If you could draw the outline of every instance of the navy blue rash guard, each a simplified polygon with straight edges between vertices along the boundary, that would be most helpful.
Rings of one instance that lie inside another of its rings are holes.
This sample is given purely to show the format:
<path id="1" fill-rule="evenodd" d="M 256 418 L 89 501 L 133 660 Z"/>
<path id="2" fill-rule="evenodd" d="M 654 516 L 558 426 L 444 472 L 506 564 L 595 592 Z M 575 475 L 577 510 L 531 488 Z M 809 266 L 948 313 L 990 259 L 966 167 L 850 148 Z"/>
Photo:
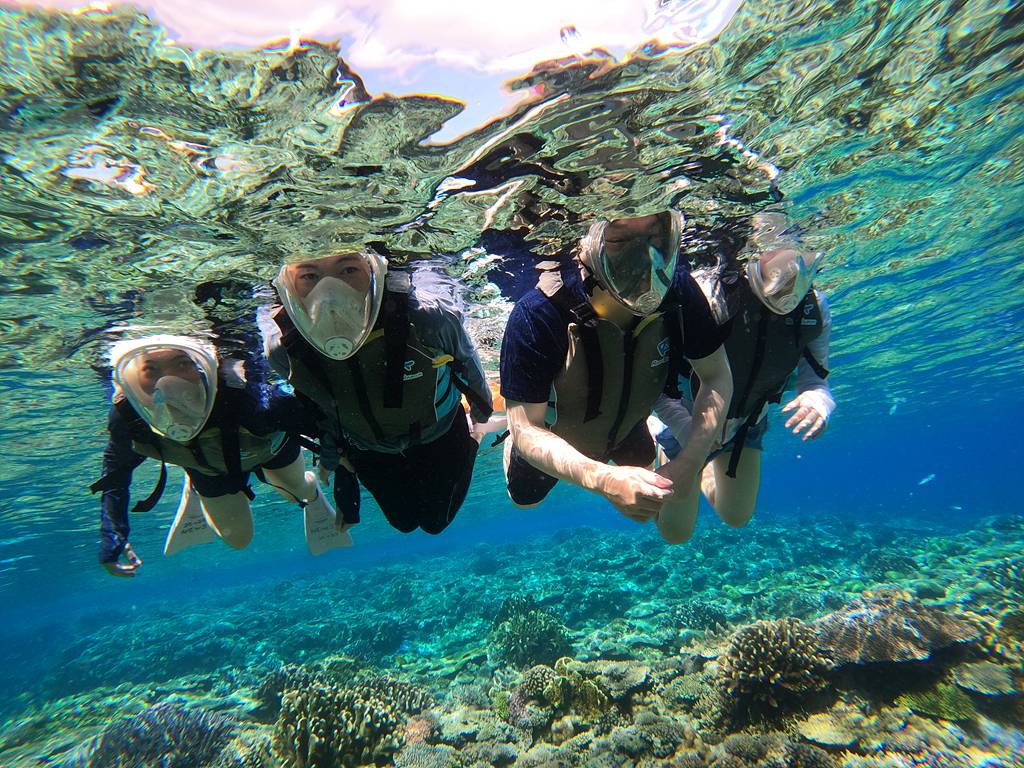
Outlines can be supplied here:
<path id="1" fill-rule="evenodd" d="M 547 403 L 555 379 L 564 366 L 568 352 L 567 320 L 551 300 L 535 287 L 519 299 L 510 315 L 502 343 L 500 361 L 501 393 L 506 400 L 525 403 Z M 683 354 L 687 360 L 701 359 L 715 352 L 725 340 L 725 329 L 718 326 L 703 293 L 686 268 L 682 267 L 677 270 L 666 301 L 674 301 L 681 305 L 684 325 Z M 563 281 L 575 300 L 581 302 L 587 299 L 579 272 L 578 263 L 574 261 L 562 266 Z"/>
<path id="2" fill-rule="evenodd" d="M 116 407 L 111 407 L 108 417 L 109 440 L 103 454 L 103 477 L 113 475 L 117 482 L 112 489 L 104 491 L 101 498 L 101 533 L 99 559 L 101 563 L 114 562 L 120 557 L 130 532 L 128 513 L 132 472 L 147 458 L 133 451 L 129 422 Z M 278 431 L 294 434 L 316 435 L 315 423 L 308 416 L 296 397 L 283 391 L 280 387 L 268 385 L 257 381 L 245 384 L 238 421 L 239 426 L 256 435 L 268 435 Z M 220 383 L 218 399 L 226 386 L 222 378 Z"/>

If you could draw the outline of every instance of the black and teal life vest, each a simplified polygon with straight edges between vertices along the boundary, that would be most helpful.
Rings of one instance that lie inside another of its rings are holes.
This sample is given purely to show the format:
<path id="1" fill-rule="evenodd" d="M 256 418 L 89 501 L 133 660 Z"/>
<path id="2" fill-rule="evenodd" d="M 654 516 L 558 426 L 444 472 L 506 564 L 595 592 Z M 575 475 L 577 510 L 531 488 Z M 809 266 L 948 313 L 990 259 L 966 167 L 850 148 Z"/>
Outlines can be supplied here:
<path id="1" fill-rule="evenodd" d="M 460 400 L 460 392 L 490 414 L 490 407 L 456 375 L 462 368 L 453 356 L 424 345 L 407 317 L 411 282 L 407 273 L 391 271 L 388 275 L 379 319 L 375 328 L 355 355 L 345 360 L 335 360 L 321 354 L 303 338 L 282 307 L 274 315 L 290 365 L 289 382 L 303 398 L 314 405 L 320 428 L 326 433 L 349 436 L 364 447 L 394 442 L 419 444 L 424 431 L 453 412 Z"/>
<path id="2" fill-rule="evenodd" d="M 114 405 L 128 429 L 132 442 L 132 450 L 139 455 L 156 459 L 161 462 L 160 475 L 156 486 L 149 497 L 135 505 L 132 512 L 145 512 L 153 508 L 162 495 L 167 479 L 166 464 L 172 464 L 210 476 L 236 475 L 256 469 L 271 460 L 281 448 L 288 436 L 283 432 L 275 432 L 264 435 L 255 434 L 239 425 L 239 416 L 250 404 L 242 389 L 225 383 L 222 379 L 213 408 L 205 426 L 194 438 L 184 444 L 155 433 L 123 396 L 116 399 Z M 122 481 L 117 475 L 106 475 L 89 486 L 92 493 L 109 490 Z"/>

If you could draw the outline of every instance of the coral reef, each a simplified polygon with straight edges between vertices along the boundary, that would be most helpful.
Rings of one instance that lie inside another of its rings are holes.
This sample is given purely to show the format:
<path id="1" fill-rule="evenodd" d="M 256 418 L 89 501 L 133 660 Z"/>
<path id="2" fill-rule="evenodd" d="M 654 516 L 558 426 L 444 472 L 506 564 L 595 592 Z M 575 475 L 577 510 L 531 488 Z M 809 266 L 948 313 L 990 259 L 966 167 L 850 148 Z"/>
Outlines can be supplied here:
<path id="1" fill-rule="evenodd" d="M 720 629 L 726 627 L 729 623 L 729 617 L 725 610 L 716 603 L 701 599 L 691 599 L 673 610 L 673 619 L 680 626 L 703 631 Z"/>
<path id="2" fill-rule="evenodd" d="M 495 663 L 508 665 L 519 668 L 539 664 L 552 664 L 561 657 L 571 654 L 572 648 L 568 630 L 553 614 L 537 606 L 530 598 L 508 598 L 502 605 L 495 619 L 490 637 L 489 657 Z"/>
<path id="3" fill-rule="evenodd" d="M 836 665 L 884 662 L 917 661 L 927 659 L 935 652 L 955 645 L 980 640 L 981 628 L 967 620 L 923 604 L 904 593 L 887 589 L 868 597 L 858 598 L 845 608 L 823 617 L 814 624 L 819 643 L 830 649 L 832 663 Z"/>
<path id="4" fill-rule="evenodd" d="M 720 667 L 718 683 L 727 712 L 736 719 L 748 716 L 755 710 L 776 709 L 809 692 L 822 689 L 826 683 L 824 674 L 830 663 L 828 655 L 820 650 L 818 640 L 812 628 L 796 619 L 784 619 L 772 621 L 760 621 L 739 630 L 732 637 L 727 649 L 719 660 Z"/>
<path id="5" fill-rule="evenodd" d="M 1008 768 L 1007 755 L 1024 754 L 1024 696 L 1017 636 L 1024 638 L 1020 607 L 978 574 L 1017 555 L 1024 538 L 979 527 L 960 535 L 901 539 L 878 526 L 816 521 L 812 536 L 784 536 L 784 529 L 763 523 L 740 532 L 710 527 L 688 547 L 668 548 L 649 538 L 585 529 L 504 547 L 475 546 L 480 572 L 447 555 L 417 565 L 413 580 L 405 563 L 380 565 L 360 574 L 382 587 L 372 598 L 351 597 L 350 578 L 335 574 L 215 594 L 187 614 L 153 607 L 128 654 L 97 641 L 112 631 L 109 621 L 75 626 L 76 641 L 63 646 L 69 677 L 61 694 L 0 727 L 0 764 L 28 768 L 44 752 L 57 764 L 76 764 L 67 745 L 80 744 L 144 702 L 188 702 L 188 713 L 223 712 L 239 723 L 204 768 L 330 768 L 392 764 L 417 768 L 513 766 L 639 768 L 664 766 L 903 768 L 919 765 Z M 919 567 L 902 575 L 887 569 L 888 592 L 876 593 L 861 567 L 882 542 L 894 552 L 903 546 Z M 542 663 L 497 648 L 504 633 L 521 635 L 511 647 L 545 648 Z M 940 607 L 910 595 L 940 593 L 919 578 L 923 568 L 946 594 Z M 523 638 L 553 623 L 552 642 Z M 500 601 L 518 588 L 545 598 L 515 597 Z M 189 642 L 215 658 L 183 652 Z M 833 612 L 814 621 L 798 619 L 827 609 Z M 573 635 L 554 617 L 572 617 Z M 257 610 L 270 600 L 279 613 Z M 73 693 L 106 678 L 105 686 Z M 444 692 L 436 700 L 425 689 Z"/>
<path id="6" fill-rule="evenodd" d="M 73 762 L 81 768 L 148 768 L 157 764 L 163 768 L 205 768 L 218 758 L 231 738 L 234 724 L 225 717 L 172 703 L 162 703 L 151 706 L 134 716 L 120 719 L 110 724 L 93 740 L 82 747 Z"/>
<path id="7" fill-rule="evenodd" d="M 381 675 L 362 677 L 348 684 L 340 684 L 316 675 L 302 678 L 297 687 L 286 689 L 282 694 L 280 712 L 274 731 L 274 747 L 288 768 L 347 768 L 390 759 L 404 743 L 404 729 L 408 715 L 418 713 L 432 704 L 432 698 L 418 687 Z"/>

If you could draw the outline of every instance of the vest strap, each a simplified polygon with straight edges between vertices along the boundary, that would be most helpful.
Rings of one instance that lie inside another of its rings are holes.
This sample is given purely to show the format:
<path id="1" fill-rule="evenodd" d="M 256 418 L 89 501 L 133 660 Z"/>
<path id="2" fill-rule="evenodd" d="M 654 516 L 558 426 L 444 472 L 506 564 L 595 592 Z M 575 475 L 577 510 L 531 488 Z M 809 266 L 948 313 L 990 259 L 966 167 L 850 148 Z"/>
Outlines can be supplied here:
<path id="1" fill-rule="evenodd" d="M 754 357 L 751 368 L 742 397 L 736 406 L 735 414 L 740 415 L 746 412 L 747 401 L 763 364 L 767 341 L 767 332 L 769 317 L 766 310 L 761 310 L 758 327 Z"/>
<path id="2" fill-rule="evenodd" d="M 132 509 L 132 513 L 144 513 L 153 509 L 160 499 L 165 489 L 167 478 L 167 474 L 166 463 L 161 460 L 161 465 L 160 474 L 156 485 L 153 490 L 147 498 L 137 503 Z"/>
<path id="3" fill-rule="evenodd" d="M 805 347 L 802 354 L 803 357 L 818 377 L 826 380 L 829 375 L 830 371 L 821 364 L 814 356 L 807 347 Z"/>
<path id="4" fill-rule="evenodd" d="M 460 361 L 454 360 L 449 363 L 452 369 L 452 383 L 458 391 L 466 397 L 470 404 L 480 411 L 486 414 L 488 419 L 493 413 L 493 408 L 482 395 L 475 390 L 465 381 L 460 376 L 465 369 L 465 367 Z"/>
<path id="5" fill-rule="evenodd" d="M 583 301 L 577 304 L 571 303 L 567 288 L 563 287 L 549 297 L 562 314 L 577 325 L 586 356 L 587 378 L 588 382 L 584 423 L 597 418 L 600 414 L 600 404 L 603 394 L 604 371 L 600 344 L 597 332 L 597 315 L 588 301 Z"/>
<path id="6" fill-rule="evenodd" d="M 690 377 L 691 368 L 685 360 L 684 353 L 683 339 L 684 333 L 681 307 L 677 306 L 671 312 L 665 312 L 665 326 L 670 346 L 667 382 L 667 389 L 669 397 L 680 399 L 679 380 L 680 376 Z"/>
<path id="7" fill-rule="evenodd" d="M 729 478 L 735 479 L 738 466 L 749 430 L 755 425 L 760 414 L 766 402 L 763 400 L 755 411 L 747 418 L 734 437 L 733 441 L 734 446 L 731 452 L 730 458 L 726 473 Z"/>
<path id="8" fill-rule="evenodd" d="M 352 356 L 345 361 L 350 372 L 360 409 L 370 428 L 378 442 L 384 442 L 385 437 L 382 429 L 372 410 L 365 384 L 362 368 L 358 360 L 358 356 Z"/>

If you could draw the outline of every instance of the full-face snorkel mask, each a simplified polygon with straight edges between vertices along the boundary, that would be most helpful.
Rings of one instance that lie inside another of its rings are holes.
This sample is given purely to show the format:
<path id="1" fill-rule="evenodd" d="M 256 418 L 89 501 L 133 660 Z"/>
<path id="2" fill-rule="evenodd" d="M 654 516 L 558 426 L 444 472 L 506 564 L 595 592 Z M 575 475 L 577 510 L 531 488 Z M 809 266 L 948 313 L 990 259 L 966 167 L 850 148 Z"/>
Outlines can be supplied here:
<path id="1" fill-rule="evenodd" d="M 153 431 L 175 442 L 187 443 L 201 432 L 212 412 L 217 392 L 217 357 L 213 346 L 207 342 L 184 336 L 157 335 L 139 339 L 116 342 L 109 351 L 114 384 Z"/>
<path id="2" fill-rule="evenodd" d="M 580 260 L 592 274 L 597 283 L 634 314 L 643 316 L 655 313 L 671 287 L 677 265 L 684 219 L 680 211 L 670 210 L 664 213 L 663 230 L 655 242 L 649 237 L 638 237 L 620 244 L 610 252 L 605 242 L 605 235 L 610 222 L 604 219 L 595 221 L 581 241 Z"/>
<path id="3" fill-rule="evenodd" d="M 322 258 L 283 266 L 274 281 L 285 310 L 299 332 L 314 348 L 331 359 L 344 360 L 354 355 L 365 342 L 372 331 L 381 308 L 387 264 L 382 256 L 370 251 Z"/>
<path id="4" fill-rule="evenodd" d="M 755 215 L 753 222 L 754 227 L 751 239 L 759 253 L 747 262 L 747 279 L 753 293 L 772 312 L 783 315 L 793 312 L 811 288 L 823 257 L 822 253 L 803 250 L 798 238 L 789 234 L 784 214 L 777 212 L 768 212 Z"/>

